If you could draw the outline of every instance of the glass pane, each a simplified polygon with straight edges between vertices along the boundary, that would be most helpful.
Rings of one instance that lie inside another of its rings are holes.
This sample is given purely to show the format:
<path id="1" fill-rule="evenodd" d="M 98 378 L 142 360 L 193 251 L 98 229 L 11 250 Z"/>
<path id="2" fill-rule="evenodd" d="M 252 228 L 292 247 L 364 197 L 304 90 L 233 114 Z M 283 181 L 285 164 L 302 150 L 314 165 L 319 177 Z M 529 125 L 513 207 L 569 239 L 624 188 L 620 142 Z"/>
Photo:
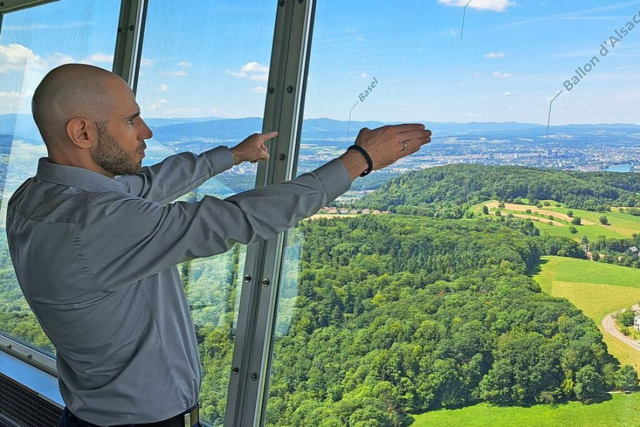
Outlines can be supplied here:
<path id="1" fill-rule="evenodd" d="M 116 0 L 65 0 L 8 14 L 3 17 L 0 38 L 0 186 L 2 194 L 0 245 L 0 267 L 2 274 L 0 281 L 0 329 L 11 336 L 48 353 L 53 353 L 54 349 L 30 310 L 18 286 L 7 247 L 5 227 L 6 213 L 6 203 L 19 185 L 36 173 L 38 158 L 47 156 L 47 151 L 31 115 L 31 98 L 35 89 L 47 72 L 63 63 L 78 62 L 88 63 L 111 70 L 120 3 Z"/>
<path id="2" fill-rule="evenodd" d="M 232 7 L 220 1 L 201 2 L 193 0 L 180 2 L 150 2 L 149 6 L 137 95 L 142 114 L 154 133 L 153 139 L 149 140 L 145 164 L 153 164 L 172 154 L 187 151 L 198 153 L 223 145 L 233 147 L 252 133 L 261 132 L 276 8 L 272 2 L 248 1 L 235 2 Z M 180 268 L 196 329 L 203 369 L 200 417 L 210 424 L 223 425 L 246 251 L 246 246 L 236 245 L 230 252 L 208 259 L 202 259 L 183 264 Z M 254 188 L 257 164 L 244 163 L 212 178 L 184 199 L 196 201 L 207 195 L 222 198 Z"/>
<path id="3" fill-rule="evenodd" d="M 390 2 L 357 0 L 348 2 L 318 2 L 315 23 L 298 172 L 306 172 L 344 152 L 362 128 L 402 122 L 424 122 L 434 133 L 433 142 L 415 155 L 354 182 L 351 191 L 290 232 L 280 291 L 266 420 L 266 426 L 543 425 L 621 426 L 633 424 L 640 393 L 620 393 L 636 389 L 640 361 L 633 313 L 640 299 L 640 220 L 640 174 L 631 173 L 640 163 L 637 71 L 640 64 L 636 39 L 640 17 L 637 3 L 570 0 L 561 2 L 455 0 Z"/>

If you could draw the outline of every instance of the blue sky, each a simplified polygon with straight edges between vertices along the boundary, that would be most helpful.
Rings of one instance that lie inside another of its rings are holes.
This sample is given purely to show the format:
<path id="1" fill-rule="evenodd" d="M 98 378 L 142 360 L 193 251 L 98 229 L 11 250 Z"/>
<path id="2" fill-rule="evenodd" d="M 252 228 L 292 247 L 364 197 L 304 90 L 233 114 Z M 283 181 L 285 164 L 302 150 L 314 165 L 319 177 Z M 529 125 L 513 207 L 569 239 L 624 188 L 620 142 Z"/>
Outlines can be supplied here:
<path id="1" fill-rule="evenodd" d="M 306 118 L 327 117 L 347 121 L 351 107 L 353 120 L 467 122 L 476 121 L 514 121 L 546 124 L 550 100 L 565 88 L 554 104 L 552 124 L 583 123 L 640 123 L 640 66 L 640 27 L 632 31 L 569 93 L 562 84 L 574 76 L 575 70 L 599 54 L 601 44 L 640 13 L 640 1 L 565 0 L 544 2 L 529 0 L 471 0 L 466 11 L 463 39 L 460 34 L 465 0 L 348 1 L 318 0 L 305 114 Z M 230 2 L 185 0 L 180 2 L 150 1 L 138 96 L 144 117 L 236 117 L 261 116 L 263 112 L 277 1 L 246 0 Z M 27 109 L 30 93 L 46 70 L 62 62 L 81 61 L 111 68 L 119 0 L 66 0 L 6 16 L 0 34 L 0 114 Z M 378 84 L 363 103 L 358 97 L 376 77 Z"/>

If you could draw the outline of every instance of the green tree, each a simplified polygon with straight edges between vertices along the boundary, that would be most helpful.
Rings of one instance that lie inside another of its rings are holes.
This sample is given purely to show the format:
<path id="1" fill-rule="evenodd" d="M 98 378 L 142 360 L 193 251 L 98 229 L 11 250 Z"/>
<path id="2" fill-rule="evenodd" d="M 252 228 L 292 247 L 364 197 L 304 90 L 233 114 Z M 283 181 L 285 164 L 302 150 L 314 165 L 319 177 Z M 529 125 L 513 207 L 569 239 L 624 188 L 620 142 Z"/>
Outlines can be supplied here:
<path id="1" fill-rule="evenodd" d="M 574 226 L 570 226 L 569 228 L 569 232 L 572 234 L 577 234 L 578 232 L 578 231 Z"/>
<path id="2" fill-rule="evenodd" d="M 617 323 L 621 326 L 624 327 L 629 327 L 634 325 L 634 319 L 635 315 L 633 311 L 633 310 L 628 309 L 618 314 L 618 315 L 616 319 Z"/>
<path id="3" fill-rule="evenodd" d="M 581 218 L 579 217 L 573 217 L 572 222 L 570 222 L 574 225 L 581 225 Z"/>
<path id="4" fill-rule="evenodd" d="M 574 392 L 577 398 L 581 400 L 590 399 L 599 396 L 602 392 L 604 388 L 604 381 L 602 375 L 600 375 L 592 365 L 586 365 L 577 372 L 576 377 L 576 382 L 574 388 Z"/>
<path id="5" fill-rule="evenodd" d="M 567 211 L 567 216 L 571 218 L 574 216 L 574 212 L 572 210 L 568 210 L 570 211 Z"/>
<path id="6" fill-rule="evenodd" d="M 636 372 L 632 365 L 624 365 L 618 372 L 616 378 L 616 385 L 620 390 L 625 391 L 635 391 L 638 387 L 638 377 Z"/>
<path id="7" fill-rule="evenodd" d="M 487 206 L 485 206 L 487 205 L 483 206 L 482 210 L 483 214 L 488 215 L 489 215 L 489 210 Z"/>
<path id="8" fill-rule="evenodd" d="M 607 226 L 605 225 L 610 225 L 608 221 L 608 220 L 607 216 L 601 216 L 599 219 L 599 220 L 601 224 Z"/>
<path id="9" fill-rule="evenodd" d="M 589 240 L 587 236 L 585 235 L 584 235 L 581 240 L 581 245 L 584 247 L 588 248 L 589 244 Z"/>

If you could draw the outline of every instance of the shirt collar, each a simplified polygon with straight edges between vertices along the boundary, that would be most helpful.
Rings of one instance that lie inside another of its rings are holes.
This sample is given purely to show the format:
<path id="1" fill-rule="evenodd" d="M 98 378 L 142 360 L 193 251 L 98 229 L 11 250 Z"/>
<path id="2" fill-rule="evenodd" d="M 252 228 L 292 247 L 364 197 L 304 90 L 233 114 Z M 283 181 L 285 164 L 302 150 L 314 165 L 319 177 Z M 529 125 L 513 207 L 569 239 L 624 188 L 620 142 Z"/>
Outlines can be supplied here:
<path id="1" fill-rule="evenodd" d="M 38 168 L 36 178 L 57 184 L 74 187 L 86 191 L 119 191 L 124 192 L 125 188 L 123 184 L 116 180 L 87 169 L 82 168 L 51 163 L 48 158 L 41 158 L 38 164 Z"/>

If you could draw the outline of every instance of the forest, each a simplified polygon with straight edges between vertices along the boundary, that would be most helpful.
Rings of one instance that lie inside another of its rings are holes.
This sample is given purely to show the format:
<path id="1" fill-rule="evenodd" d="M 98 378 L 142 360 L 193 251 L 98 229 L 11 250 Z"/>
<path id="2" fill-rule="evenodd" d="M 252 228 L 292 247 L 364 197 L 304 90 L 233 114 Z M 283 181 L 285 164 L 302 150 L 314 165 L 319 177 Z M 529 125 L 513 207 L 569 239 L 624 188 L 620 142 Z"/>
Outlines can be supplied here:
<path id="1" fill-rule="evenodd" d="M 604 172 L 593 173 L 547 170 L 510 166 L 456 165 L 439 167 L 406 173 L 385 183 L 379 190 L 362 198 L 358 205 L 375 209 L 390 210 L 394 212 L 445 218 L 461 218 L 467 207 L 485 201 L 497 199 L 506 202 L 516 202 L 520 199 L 526 199 L 535 206 L 537 200 L 554 200 L 562 203 L 571 208 L 602 212 L 608 211 L 612 206 L 635 207 L 640 206 L 640 174 Z"/>
<path id="2" fill-rule="evenodd" d="M 542 294 L 538 285 L 528 276 L 545 252 L 545 243 L 534 230 L 518 221 L 457 221 L 387 216 L 306 222 L 298 227 L 304 237 L 296 302 L 290 329 L 276 340 L 267 421 L 269 426 L 400 426 L 412 423 L 407 415 L 447 407 L 458 407 L 484 401 L 511 406 L 558 402 L 567 399 L 589 399 L 615 387 L 618 367 L 609 355 L 595 324 L 567 301 Z"/>

